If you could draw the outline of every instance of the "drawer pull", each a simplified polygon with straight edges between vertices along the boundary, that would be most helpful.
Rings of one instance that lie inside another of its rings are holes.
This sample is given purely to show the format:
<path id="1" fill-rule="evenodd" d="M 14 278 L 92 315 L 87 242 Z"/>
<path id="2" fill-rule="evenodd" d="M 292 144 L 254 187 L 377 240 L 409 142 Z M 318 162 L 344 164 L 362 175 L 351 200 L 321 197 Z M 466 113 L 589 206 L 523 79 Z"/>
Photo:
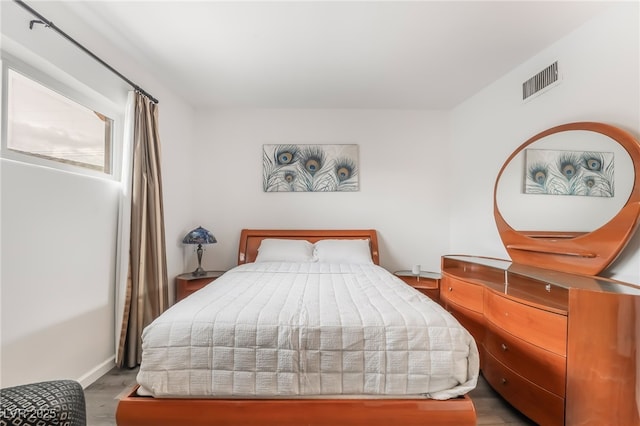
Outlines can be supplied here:
<path id="1" fill-rule="evenodd" d="M 451 292 L 453 290 L 452 287 L 448 287 L 448 291 Z"/>
<path id="2" fill-rule="evenodd" d="M 508 349 L 507 345 L 504 343 L 501 344 L 501 348 L 503 351 L 507 351 Z"/>
<path id="3" fill-rule="evenodd" d="M 509 382 L 507 380 L 506 378 L 502 378 L 501 381 L 502 384 L 505 385 Z"/>

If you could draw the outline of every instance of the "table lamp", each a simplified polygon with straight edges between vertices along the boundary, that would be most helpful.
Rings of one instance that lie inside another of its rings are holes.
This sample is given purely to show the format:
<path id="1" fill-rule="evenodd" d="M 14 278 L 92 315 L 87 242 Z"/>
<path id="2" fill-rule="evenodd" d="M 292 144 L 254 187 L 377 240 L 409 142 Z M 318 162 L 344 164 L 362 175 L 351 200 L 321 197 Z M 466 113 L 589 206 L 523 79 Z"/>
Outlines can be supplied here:
<path id="1" fill-rule="evenodd" d="M 213 234 L 209 231 L 199 226 L 191 231 L 185 235 L 182 242 L 183 244 L 198 245 L 197 249 L 196 249 L 198 261 L 198 266 L 192 274 L 194 276 L 202 276 L 206 274 L 204 270 L 201 266 L 201 262 L 203 251 L 202 244 L 212 244 L 217 242 L 217 241 Z"/>

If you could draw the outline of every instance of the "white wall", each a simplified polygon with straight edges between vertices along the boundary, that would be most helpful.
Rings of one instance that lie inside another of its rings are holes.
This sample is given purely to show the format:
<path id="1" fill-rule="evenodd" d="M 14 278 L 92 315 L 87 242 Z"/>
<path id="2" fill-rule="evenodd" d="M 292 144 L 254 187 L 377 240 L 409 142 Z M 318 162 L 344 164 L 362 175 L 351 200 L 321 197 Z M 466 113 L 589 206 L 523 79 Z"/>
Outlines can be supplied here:
<path id="1" fill-rule="evenodd" d="M 411 268 L 412 264 L 421 264 L 424 269 L 439 270 L 440 255 L 447 251 L 448 221 L 448 193 L 446 189 L 448 145 L 448 113 L 432 111 L 311 110 L 218 110 L 198 113 L 196 134 L 198 158 L 193 167 L 198 178 L 198 187 L 193 202 L 196 207 L 194 227 L 199 224 L 211 230 L 219 241 L 205 253 L 203 263 L 206 269 L 225 269 L 235 265 L 239 233 L 242 228 L 336 229 L 355 228 L 375 228 L 379 231 L 381 263 L 390 270 Z M 354 192 L 264 193 L 262 187 L 262 145 L 279 143 L 314 144 L 359 144 L 359 167 L 360 191 Z"/>
<path id="2" fill-rule="evenodd" d="M 1 242 L 0 309 L 1 333 L 0 386 L 59 378 L 77 379 L 86 386 L 113 366 L 115 309 L 115 254 L 118 204 L 121 188 L 119 182 L 92 178 L 4 160 L 0 161 L 1 197 Z M 176 236 L 180 237 L 185 223 L 191 220 L 192 109 L 153 78 L 153 70 L 145 70 L 133 59 L 124 56 L 107 41 L 99 38 L 89 24 L 80 20 L 58 3 L 39 2 L 34 5 L 38 11 L 128 77 L 160 99 L 160 130 L 162 145 L 168 271 L 170 278 L 183 271 L 182 247 Z M 2 39 L 21 44 L 23 54 L 30 50 L 47 61 L 88 84 L 115 102 L 123 102 L 130 87 L 50 30 L 38 25 L 33 31 L 28 31 L 28 21 L 33 18 L 14 3 L 2 1 Z"/>
<path id="3" fill-rule="evenodd" d="M 2 203 L 2 307 L 1 311 L 2 341 L 2 386 L 61 377 L 79 379 L 108 362 L 113 354 L 113 341 L 108 338 L 113 327 L 113 294 L 115 238 L 119 186 L 114 182 L 70 174 L 40 167 L 29 166 L 2 159 L 1 163 Z"/>
<path id="4" fill-rule="evenodd" d="M 450 252 L 500 257 L 507 257 L 494 224 L 492 200 L 494 182 L 500 168 L 510 153 L 526 140 L 547 128 L 574 121 L 599 121 L 623 128 L 638 138 L 640 134 L 640 46 L 638 2 L 622 5 L 594 19 L 515 69 L 452 111 L 452 156 L 449 160 L 452 192 L 451 217 Z M 521 101 L 521 83 L 557 60 L 563 77 L 562 83 L 528 102 Z M 607 272 L 617 278 L 640 284 L 640 235 L 637 234 L 615 264 Z"/>

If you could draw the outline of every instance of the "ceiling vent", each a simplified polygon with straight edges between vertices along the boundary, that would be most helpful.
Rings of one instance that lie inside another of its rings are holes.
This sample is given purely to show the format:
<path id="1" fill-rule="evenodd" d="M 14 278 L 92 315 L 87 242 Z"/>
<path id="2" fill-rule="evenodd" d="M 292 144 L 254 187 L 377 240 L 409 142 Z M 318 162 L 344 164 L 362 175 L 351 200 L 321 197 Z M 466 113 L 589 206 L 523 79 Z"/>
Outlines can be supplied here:
<path id="1" fill-rule="evenodd" d="M 525 100 L 533 96 L 533 95 L 541 93 L 545 89 L 549 89 L 560 81 L 557 61 L 552 64 L 529 79 L 522 84 L 522 88 L 523 100 Z"/>

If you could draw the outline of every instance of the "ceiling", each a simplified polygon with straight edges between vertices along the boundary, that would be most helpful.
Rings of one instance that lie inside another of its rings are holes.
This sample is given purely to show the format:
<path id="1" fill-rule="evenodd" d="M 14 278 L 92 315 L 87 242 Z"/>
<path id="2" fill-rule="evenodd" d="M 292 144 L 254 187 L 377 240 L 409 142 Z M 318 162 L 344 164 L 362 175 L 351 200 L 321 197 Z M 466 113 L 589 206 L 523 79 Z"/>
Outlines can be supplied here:
<path id="1" fill-rule="evenodd" d="M 146 67 L 165 85 L 196 107 L 225 108 L 377 108 L 400 109 L 451 109 L 613 4 L 610 1 L 299 1 L 70 1 L 68 7 Z"/>

